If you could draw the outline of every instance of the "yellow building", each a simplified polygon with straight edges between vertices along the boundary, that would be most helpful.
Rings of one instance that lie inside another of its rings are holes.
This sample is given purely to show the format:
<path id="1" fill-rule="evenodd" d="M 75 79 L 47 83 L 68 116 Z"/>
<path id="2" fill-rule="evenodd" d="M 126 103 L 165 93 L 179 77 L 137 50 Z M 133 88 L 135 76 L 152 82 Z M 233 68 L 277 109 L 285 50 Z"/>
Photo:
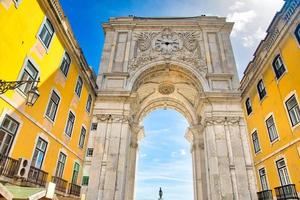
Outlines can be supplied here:
<path id="1" fill-rule="evenodd" d="M 0 168 L 1 182 L 15 183 L 16 181 L 13 177 L 22 177 L 22 173 L 18 174 L 18 159 L 22 158 L 31 162 L 31 167 L 26 169 L 22 184 L 44 187 L 50 181 L 56 183 L 56 193 L 65 195 L 71 193 L 76 196 L 80 194 L 81 177 L 92 113 L 92 106 L 95 95 L 96 82 L 94 74 L 87 64 L 79 46 L 75 39 L 70 26 L 63 12 L 58 0 L 45 1 L 41 0 L 0 0 L 0 39 L 0 61 L 1 65 L 0 80 L 4 81 L 29 80 L 41 80 L 37 85 L 40 95 L 33 107 L 26 105 L 26 97 L 31 89 L 36 86 L 36 83 L 26 83 L 14 90 L 9 90 L 0 96 Z"/>
<path id="2" fill-rule="evenodd" d="M 299 107 L 300 101 L 300 12 L 300 0 L 286 0 L 284 5 L 280 11 L 275 16 L 268 29 L 266 38 L 261 42 L 256 51 L 253 60 L 249 64 L 244 73 L 244 76 L 241 82 L 242 98 L 243 105 L 248 128 L 248 134 L 252 149 L 252 153 L 257 177 L 258 195 L 259 199 L 272 199 L 269 195 L 277 196 L 277 199 L 296 199 L 297 191 L 300 195 L 300 111 Z"/>

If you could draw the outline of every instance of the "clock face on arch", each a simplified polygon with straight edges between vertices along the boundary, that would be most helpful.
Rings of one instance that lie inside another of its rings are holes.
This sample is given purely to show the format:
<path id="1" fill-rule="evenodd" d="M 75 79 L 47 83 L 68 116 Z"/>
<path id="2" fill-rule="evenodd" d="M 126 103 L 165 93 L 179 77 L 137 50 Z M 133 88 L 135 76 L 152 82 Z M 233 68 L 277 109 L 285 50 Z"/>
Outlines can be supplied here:
<path id="1" fill-rule="evenodd" d="M 171 35 L 172 34 L 168 35 L 162 35 L 162 36 L 155 39 L 155 41 L 154 46 L 155 50 L 160 51 L 164 54 L 170 54 L 177 51 L 181 48 L 181 44 L 180 39 L 175 35 Z"/>

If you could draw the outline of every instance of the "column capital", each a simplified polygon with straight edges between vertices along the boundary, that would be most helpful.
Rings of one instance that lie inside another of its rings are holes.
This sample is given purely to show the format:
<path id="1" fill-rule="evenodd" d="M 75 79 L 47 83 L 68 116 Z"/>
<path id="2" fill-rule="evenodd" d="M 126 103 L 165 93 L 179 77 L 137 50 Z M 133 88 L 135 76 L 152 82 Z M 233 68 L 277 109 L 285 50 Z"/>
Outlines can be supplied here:
<path id="1" fill-rule="evenodd" d="M 131 139 L 130 146 L 134 148 L 137 148 L 138 146 L 138 142 L 142 139 L 143 139 L 145 135 L 144 134 L 144 127 L 139 125 L 140 124 L 135 123 L 131 123 L 130 125 L 131 131 Z"/>
<path id="2" fill-rule="evenodd" d="M 195 125 L 188 128 L 186 132 L 185 137 L 191 144 L 192 146 L 192 150 L 196 149 L 195 148 L 199 147 L 203 149 L 204 147 L 204 141 L 203 134 L 205 126 L 201 124 L 197 124 L 199 125 Z"/>

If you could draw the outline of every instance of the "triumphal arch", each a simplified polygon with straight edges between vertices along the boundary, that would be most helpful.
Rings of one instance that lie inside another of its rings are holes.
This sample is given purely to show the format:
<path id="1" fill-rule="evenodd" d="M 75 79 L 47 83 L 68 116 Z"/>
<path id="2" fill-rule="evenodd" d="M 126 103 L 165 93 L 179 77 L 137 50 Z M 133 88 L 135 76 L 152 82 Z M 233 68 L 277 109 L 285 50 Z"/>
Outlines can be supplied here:
<path id="1" fill-rule="evenodd" d="M 108 23 L 104 23 L 105 40 L 98 79 L 99 90 L 94 109 L 94 115 L 97 119 L 98 129 L 94 136 L 94 153 L 89 171 L 90 179 L 87 195 L 88 200 L 134 200 L 134 195 L 138 142 L 144 135 L 141 121 L 145 115 L 157 108 L 172 108 L 183 114 L 189 123 L 189 127 L 185 135 L 186 139 L 190 142 L 193 165 L 194 200 L 245 200 L 256 199 L 254 174 L 247 141 L 247 134 L 240 102 L 239 84 L 235 62 L 230 40 L 230 33 L 234 24 L 226 22 L 225 18 L 204 16 L 180 18 L 146 18 L 129 16 L 125 17 L 111 18 Z"/>

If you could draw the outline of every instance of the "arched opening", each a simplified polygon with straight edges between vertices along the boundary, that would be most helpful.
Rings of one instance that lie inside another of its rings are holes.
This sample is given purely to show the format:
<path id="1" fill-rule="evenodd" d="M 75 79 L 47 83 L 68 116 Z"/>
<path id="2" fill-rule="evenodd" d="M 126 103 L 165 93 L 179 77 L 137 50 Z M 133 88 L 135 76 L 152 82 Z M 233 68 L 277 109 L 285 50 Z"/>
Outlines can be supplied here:
<path id="1" fill-rule="evenodd" d="M 163 197 L 166 199 L 178 199 L 193 200 L 193 175 L 192 158 L 190 152 L 190 143 L 184 138 L 188 125 L 188 121 L 180 112 L 173 109 L 161 108 L 156 108 L 146 114 L 141 123 L 144 128 L 145 137 L 139 143 L 139 149 L 137 162 L 138 164 L 136 176 L 136 200 L 157 199 L 159 189 L 161 186 L 164 193 Z"/>

